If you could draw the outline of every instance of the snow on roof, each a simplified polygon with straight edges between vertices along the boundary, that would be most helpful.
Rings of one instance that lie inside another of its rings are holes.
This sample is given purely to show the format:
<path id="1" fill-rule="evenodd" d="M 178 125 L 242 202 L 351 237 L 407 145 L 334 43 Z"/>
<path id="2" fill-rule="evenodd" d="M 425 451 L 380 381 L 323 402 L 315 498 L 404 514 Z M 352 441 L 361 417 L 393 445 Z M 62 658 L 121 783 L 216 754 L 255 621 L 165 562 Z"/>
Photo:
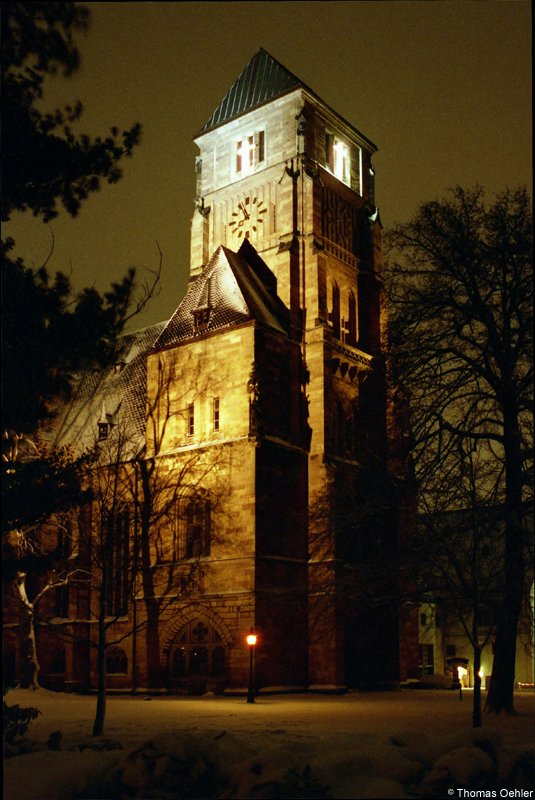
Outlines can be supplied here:
<path id="1" fill-rule="evenodd" d="M 79 454 L 93 447 L 98 439 L 98 423 L 106 421 L 114 425 L 121 424 L 129 433 L 129 450 L 137 451 L 144 445 L 146 414 L 146 355 L 165 326 L 165 321 L 122 336 L 119 341 L 116 362 L 107 368 L 88 370 L 77 377 L 72 397 L 61 413 L 54 431 L 54 443 L 58 445 L 69 445 Z"/>
<path id="2" fill-rule="evenodd" d="M 155 349 L 164 348 L 205 333 L 216 331 L 251 320 L 284 333 L 288 333 L 288 310 L 276 293 L 276 278 L 259 256 L 253 246 L 246 239 L 237 254 L 224 246 L 218 248 L 198 278 L 190 284 L 186 295 L 155 344 Z M 204 310 L 208 312 L 201 327 L 197 324 L 196 313 Z"/>

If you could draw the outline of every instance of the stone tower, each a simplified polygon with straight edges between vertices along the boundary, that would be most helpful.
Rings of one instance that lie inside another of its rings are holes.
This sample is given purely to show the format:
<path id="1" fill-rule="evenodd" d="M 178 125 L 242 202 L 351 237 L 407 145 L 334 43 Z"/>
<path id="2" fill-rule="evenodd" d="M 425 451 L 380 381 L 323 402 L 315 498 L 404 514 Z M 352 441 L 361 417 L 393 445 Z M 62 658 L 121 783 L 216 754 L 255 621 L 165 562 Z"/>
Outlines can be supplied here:
<path id="1" fill-rule="evenodd" d="M 116 617 L 112 632 L 122 644 L 110 649 L 107 668 L 109 688 L 139 688 L 184 692 L 244 690 L 248 682 L 250 663 L 245 636 L 252 626 L 257 633 L 256 686 L 325 690 L 386 685 L 417 673 L 417 620 L 399 610 L 399 576 L 392 553 L 410 531 L 401 512 L 412 498 L 405 488 L 402 444 L 403 394 L 390 391 L 384 352 L 386 325 L 381 276 L 381 225 L 374 197 L 373 144 L 264 50 L 258 50 L 197 136 L 197 187 L 191 231 L 190 281 L 185 296 L 168 321 L 122 338 L 117 364 L 83 376 L 57 427 L 56 441 L 80 452 L 97 444 L 110 469 L 120 462 L 122 494 L 103 518 L 112 532 L 108 608 Z M 81 629 L 77 641 L 60 646 L 44 627 L 39 633 L 45 685 L 96 686 L 96 665 L 87 644 L 95 627 L 79 611 L 98 607 L 97 589 L 74 587 L 49 602 L 48 614 Z M 95 503 L 73 518 L 73 537 L 90 543 L 100 517 Z M 142 561 L 142 582 L 131 595 L 121 594 L 135 545 Z M 83 568 L 90 555 L 76 546 L 77 565 Z"/>
<path id="2" fill-rule="evenodd" d="M 355 568 L 364 557 L 391 549 L 399 532 L 388 466 L 386 385 L 382 343 L 385 325 L 381 273 L 381 224 L 375 203 L 372 159 L 376 146 L 263 49 L 257 52 L 197 136 L 197 188 L 191 240 L 191 280 L 200 275 L 212 252 L 221 244 L 235 251 L 245 242 L 252 245 L 276 277 L 278 294 L 289 310 L 291 339 L 299 344 L 305 374 L 311 436 L 308 458 L 308 548 L 309 570 L 308 682 L 313 686 L 365 685 L 386 682 L 399 676 L 399 617 L 393 604 L 361 606 L 362 577 L 354 578 Z M 383 595 L 393 594 L 393 573 L 379 589 Z"/>

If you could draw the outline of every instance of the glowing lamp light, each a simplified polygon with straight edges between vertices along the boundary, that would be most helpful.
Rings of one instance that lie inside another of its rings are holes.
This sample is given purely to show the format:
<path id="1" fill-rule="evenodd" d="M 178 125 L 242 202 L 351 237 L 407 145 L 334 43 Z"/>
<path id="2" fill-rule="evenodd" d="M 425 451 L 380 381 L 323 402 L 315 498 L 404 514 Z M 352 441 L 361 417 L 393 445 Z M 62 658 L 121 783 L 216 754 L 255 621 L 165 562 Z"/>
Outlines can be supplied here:
<path id="1" fill-rule="evenodd" d="M 249 682 L 247 694 L 247 703 L 255 703 L 254 672 L 254 658 L 253 654 L 257 641 L 257 637 L 252 626 L 249 633 L 246 637 L 246 641 L 249 648 Z"/>
<path id="2" fill-rule="evenodd" d="M 478 673 L 479 677 L 482 678 L 484 677 L 484 670 L 481 668 Z"/>

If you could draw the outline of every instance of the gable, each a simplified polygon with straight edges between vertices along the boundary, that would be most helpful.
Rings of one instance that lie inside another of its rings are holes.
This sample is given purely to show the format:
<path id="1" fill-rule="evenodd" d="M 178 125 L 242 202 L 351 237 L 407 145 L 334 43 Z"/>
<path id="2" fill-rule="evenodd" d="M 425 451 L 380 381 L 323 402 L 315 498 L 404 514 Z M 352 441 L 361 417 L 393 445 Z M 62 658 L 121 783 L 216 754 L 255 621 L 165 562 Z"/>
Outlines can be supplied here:
<path id="1" fill-rule="evenodd" d="M 161 349 L 195 337 L 199 335 L 214 332 L 249 321 L 253 321 L 287 334 L 287 323 L 288 311 L 276 293 L 276 278 L 250 244 L 246 240 L 237 254 L 224 246 L 218 248 L 200 275 L 191 283 L 185 296 L 156 342 L 155 349 Z"/>

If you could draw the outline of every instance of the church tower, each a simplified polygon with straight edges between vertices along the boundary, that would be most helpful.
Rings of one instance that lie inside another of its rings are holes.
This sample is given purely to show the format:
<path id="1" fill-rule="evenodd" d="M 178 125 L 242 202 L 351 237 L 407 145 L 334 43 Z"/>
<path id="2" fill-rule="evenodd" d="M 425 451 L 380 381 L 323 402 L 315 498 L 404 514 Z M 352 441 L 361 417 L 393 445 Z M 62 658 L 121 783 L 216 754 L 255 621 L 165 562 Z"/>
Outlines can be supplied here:
<path id="1" fill-rule="evenodd" d="M 400 676 L 398 614 L 388 603 L 379 608 L 362 608 L 362 596 L 370 590 L 356 574 L 363 559 L 392 548 L 397 532 L 387 464 L 386 382 L 383 357 L 384 311 L 381 277 L 381 225 L 374 197 L 373 143 L 263 49 L 259 49 L 194 140 L 200 150 L 196 160 L 197 187 L 191 239 L 191 279 L 196 280 L 219 244 L 236 251 L 245 242 L 252 245 L 276 277 L 278 295 L 289 310 L 291 338 L 299 344 L 305 374 L 311 438 L 308 456 L 308 532 L 309 588 L 308 619 L 309 684 L 317 687 L 380 684 Z M 379 590 L 392 595 L 393 574 Z"/>
<path id="2" fill-rule="evenodd" d="M 257 632 L 255 683 L 263 691 L 306 689 L 329 691 L 390 685 L 417 672 L 417 627 L 413 614 L 400 614 L 399 576 L 392 554 L 409 529 L 400 510 L 408 507 L 399 421 L 403 418 L 403 395 L 390 390 L 385 355 L 386 322 L 381 275 L 381 224 L 375 203 L 372 159 L 376 146 L 263 49 L 257 52 L 195 138 L 197 186 L 191 232 L 190 278 L 185 296 L 167 322 L 122 337 L 116 365 L 82 376 L 57 425 L 56 440 L 80 453 L 97 444 L 104 467 L 116 491 L 110 508 L 106 483 L 88 507 L 71 519 L 73 536 L 92 545 L 76 548 L 77 564 L 85 570 L 102 530 L 110 531 L 106 570 L 95 569 L 95 586 L 71 587 L 69 597 L 50 598 L 48 616 L 77 621 L 80 640 L 60 649 L 44 627 L 39 635 L 47 686 L 57 679 L 85 687 L 96 685 L 96 661 L 91 657 L 92 608 L 114 615 L 113 634 L 122 645 L 110 649 L 107 660 L 108 686 L 184 693 L 243 692 L 251 678 L 251 660 L 245 637 L 252 627 Z"/>

